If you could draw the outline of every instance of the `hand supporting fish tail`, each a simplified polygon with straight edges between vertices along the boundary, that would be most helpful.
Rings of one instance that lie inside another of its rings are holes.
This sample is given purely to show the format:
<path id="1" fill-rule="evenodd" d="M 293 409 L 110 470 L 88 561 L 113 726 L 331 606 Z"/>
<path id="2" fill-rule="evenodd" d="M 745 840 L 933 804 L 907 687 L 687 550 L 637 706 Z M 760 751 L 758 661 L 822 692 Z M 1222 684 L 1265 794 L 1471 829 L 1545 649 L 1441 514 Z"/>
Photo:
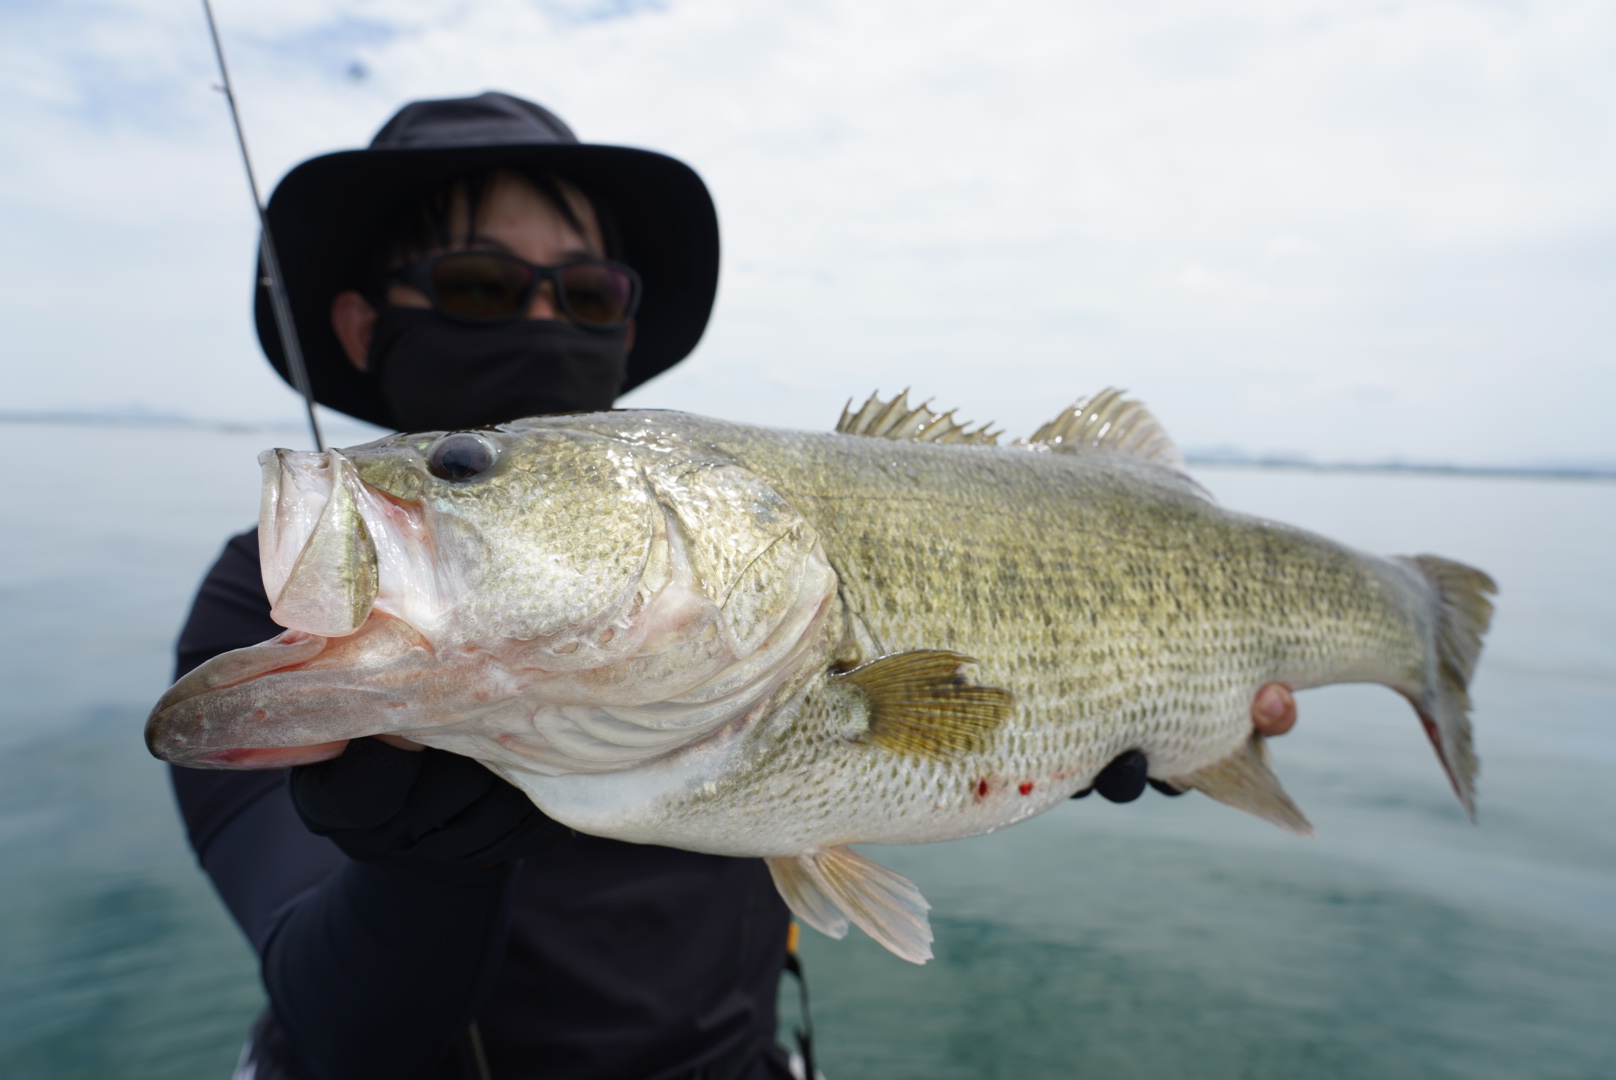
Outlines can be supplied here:
<path id="1" fill-rule="evenodd" d="M 1090 786 L 1074 794 L 1072 798 L 1079 799 L 1096 792 L 1112 803 L 1131 803 L 1142 795 L 1147 785 L 1168 796 L 1182 795 L 1184 790 L 1162 782 L 1148 776 L 1149 759 L 1139 750 L 1128 750 L 1116 757 L 1103 768 Z M 1251 711 L 1253 727 L 1257 734 L 1269 737 L 1283 735 L 1294 727 L 1297 717 L 1295 698 L 1289 687 L 1281 683 L 1274 682 L 1263 685 L 1254 697 Z"/>

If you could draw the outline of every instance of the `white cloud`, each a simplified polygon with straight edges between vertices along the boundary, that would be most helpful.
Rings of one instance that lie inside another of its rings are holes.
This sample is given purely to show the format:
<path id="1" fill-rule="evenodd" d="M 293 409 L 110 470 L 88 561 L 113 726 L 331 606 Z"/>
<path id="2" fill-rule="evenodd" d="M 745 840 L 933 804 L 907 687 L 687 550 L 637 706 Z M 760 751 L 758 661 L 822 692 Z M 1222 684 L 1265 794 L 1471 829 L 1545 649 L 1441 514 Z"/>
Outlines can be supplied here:
<path id="1" fill-rule="evenodd" d="M 1616 428 L 1603 416 L 1616 394 L 1608 315 L 1616 251 L 1616 150 L 1607 136 L 1616 108 L 1616 11 L 1601 3 L 1117 2 L 870 0 L 481 0 L 477 3 L 224 0 L 218 8 L 253 145 L 265 180 L 315 153 L 362 144 L 402 100 L 504 88 L 550 105 L 589 140 L 651 146 L 690 160 L 713 186 L 725 232 L 725 275 L 715 320 L 698 354 L 631 400 L 789 425 L 826 427 L 846 397 L 904 385 L 1020 431 L 1083 391 L 1121 383 L 1151 401 L 1183 444 L 1295 449 L 1321 458 L 1616 459 Z M 23 408 L 144 401 L 198 415 L 286 416 L 294 405 L 257 355 L 246 314 L 253 228 L 199 10 L 129 0 L 6 9 L 0 20 L 0 244 L 6 399 Z"/>

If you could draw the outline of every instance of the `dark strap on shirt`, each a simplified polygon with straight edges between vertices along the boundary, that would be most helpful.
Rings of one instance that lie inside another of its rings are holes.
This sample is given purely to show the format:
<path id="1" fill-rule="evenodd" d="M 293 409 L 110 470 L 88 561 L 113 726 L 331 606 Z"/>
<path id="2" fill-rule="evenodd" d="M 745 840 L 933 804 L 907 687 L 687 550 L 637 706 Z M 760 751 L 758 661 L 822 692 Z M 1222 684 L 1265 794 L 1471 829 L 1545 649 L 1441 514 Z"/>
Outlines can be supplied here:
<path id="1" fill-rule="evenodd" d="M 295 1053 L 275 1019 L 272 1010 L 266 1009 L 253 1024 L 242 1063 L 255 1066 L 254 1080 L 313 1080 L 297 1062 Z M 708 1062 L 668 1080 L 742 1080 L 756 1063 L 763 1048 L 759 1040 L 754 1038 L 741 1043 Z M 496 1080 L 488 1068 L 478 1029 L 474 1022 L 467 1030 L 461 1052 L 461 1071 L 465 1080 Z"/>
<path id="2" fill-rule="evenodd" d="M 739 1080 L 751 1070 L 762 1049 L 759 1039 L 753 1038 L 742 1043 L 687 1073 L 681 1074 L 675 1080 Z"/>

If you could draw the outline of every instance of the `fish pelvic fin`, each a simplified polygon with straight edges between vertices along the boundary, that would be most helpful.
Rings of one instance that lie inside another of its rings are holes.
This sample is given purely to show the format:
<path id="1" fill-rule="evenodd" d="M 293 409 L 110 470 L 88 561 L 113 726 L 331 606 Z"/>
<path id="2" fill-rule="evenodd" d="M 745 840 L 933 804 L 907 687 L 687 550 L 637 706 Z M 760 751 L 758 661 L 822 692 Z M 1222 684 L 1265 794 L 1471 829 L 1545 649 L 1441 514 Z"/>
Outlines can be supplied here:
<path id="1" fill-rule="evenodd" d="M 831 897 L 818 882 L 809 868 L 813 856 L 786 856 L 782 857 L 767 857 L 765 861 L 777 890 L 792 912 L 805 923 L 829 937 L 839 940 L 845 938 L 849 925 L 848 920 Z"/>
<path id="2" fill-rule="evenodd" d="M 1314 836 L 1313 827 L 1284 790 L 1272 769 L 1264 738 L 1254 731 L 1240 748 L 1219 762 L 1183 776 L 1165 778 L 1165 783 L 1180 790 L 1195 789 L 1220 802 L 1249 812 L 1282 828 L 1306 837 Z"/>
<path id="3" fill-rule="evenodd" d="M 1015 696 L 1003 688 L 975 685 L 967 680 L 962 669 L 974 659 L 944 650 L 915 650 L 882 657 L 845 673 L 831 676 L 833 686 L 854 691 L 865 699 L 867 727 L 855 740 L 902 754 L 939 759 L 981 750 L 995 731 L 1010 718 Z"/>
<path id="4" fill-rule="evenodd" d="M 1063 453 L 1082 453 L 1091 449 L 1109 450 L 1122 453 L 1181 472 L 1186 472 L 1185 459 L 1158 420 L 1138 401 L 1126 398 L 1120 389 L 1108 388 L 1093 396 L 1079 400 L 1054 419 L 1041 427 L 1028 439 L 1017 444 Z"/>
<path id="5" fill-rule="evenodd" d="M 1488 597 L 1497 593 L 1496 583 L 1481 570 L 1433 555 L 1419 555 L 1394 559 L 1420 576 L 1430 588 L 1436 608 L 1434 638 L 1434 682 L 1418 697 L 1408 695 L 1464 810 L 1475 821 L 1475 783 L 1480 764 L 1473 747 L 1468 688 L 1494 608 Z"/>
<path id="6" fill-rule="evenodd" d="M 908 403 L 908 388 L 884 402 L 877 391 L 855 412 L 850 398 L 835 429 L 838 433 L 905 441 L 959 444 L 995 445 L 1001 432 L 990 431 L 991 423 L 983 424 L 973 430 L 970 423 L 954 419 L 955 409 L 941 414 L 931 410 L 929 400 L 913 407 Z"/>
<path id="7" fill-rule="evenodd" d="M 805 922 L 836 940 L 845 936 L 849 920 L 898 957 L 920 965 L 931 959 L 933 937 L 927 914 L 930 906 L 913 883 L 844 845 L 795 856 L 767 858 L 766 862 L 779 891 L 792 911 Z"/>

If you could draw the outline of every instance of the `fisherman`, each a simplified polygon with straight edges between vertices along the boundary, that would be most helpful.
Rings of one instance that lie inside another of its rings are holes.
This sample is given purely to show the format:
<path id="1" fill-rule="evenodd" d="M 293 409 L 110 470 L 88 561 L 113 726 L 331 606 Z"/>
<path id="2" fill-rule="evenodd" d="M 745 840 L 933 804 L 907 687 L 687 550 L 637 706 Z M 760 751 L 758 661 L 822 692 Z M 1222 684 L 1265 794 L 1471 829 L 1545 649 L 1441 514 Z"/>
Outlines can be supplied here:
<path id="1" fill-rule="evenodd" d="M 258 955 L 270 1005 L 253 1027 L 236 1076 L 245 1080 L 353 1080 L 366 1077 L 759 1080 L 790 1075 L 775 1036 L 775 990 L 785 960 L 789 916 L 762 862 L 577 835 L 544 816 L 522 793 L 473 760 L 383 737 L 353 740 L 339 758 L 316 765 L 257 772 L 173 770 L 173 785 L 197 858 Z M 718 239 L 715 211 L 704 184 L 686 164 L 650 151 L 584 144 L 548 110 L 506 94 L 408 104 L 361 150 L 327 154 L 299 165 L 278 186 L 267 209 L 316 401 L 360 419 L 402 430 L 466 429 L 542 413 L 601 409 L 687 356 L 703 333 L 717 287 Z M 256 530 L 232 538 L 202 585 L 178 644 L 177 673 L 278 634 L 260 576 Z M 1144 758 L 1130 751 L 1102 772 L 1094 789 L 1114 801 L 1131 801 L 1146 787 Z M 1296 718 L 1289 690 L 1270 683 L 1253 703 L 1253 723 L 1267 734 L 1282 734 Z M 283 378 L 289 374 L 264 280 L 259 282 L 256 323 L 262 347 Z"/>

